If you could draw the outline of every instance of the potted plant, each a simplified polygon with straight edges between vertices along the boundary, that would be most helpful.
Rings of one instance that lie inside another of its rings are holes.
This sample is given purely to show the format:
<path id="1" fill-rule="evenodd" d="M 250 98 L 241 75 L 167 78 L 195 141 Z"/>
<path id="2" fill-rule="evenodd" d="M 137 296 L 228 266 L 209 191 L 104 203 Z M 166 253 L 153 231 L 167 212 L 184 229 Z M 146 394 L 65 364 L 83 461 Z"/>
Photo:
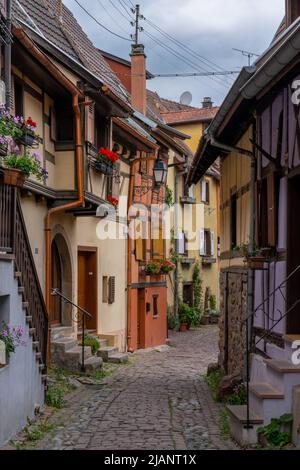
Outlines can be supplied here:
<path id="1" fill-rule="evenodd" d="M 159 275 L 161 272 L 161 264 L 158 262 L 149 262 L 151 263 L 147 263 L 144 269 L 145 274 L 148 275 Z"/>
<path id="2" fill-rule="evenodd" d="M 234 251 L 240 251 L 244 256 L 245 262 L 249 269 L 256 270 L 263 270 L 267 261 L 268 263 L 270 258 L 271 252 L 271 248 L 259 248 L 255 243 L 252 250 L 248 244 L 243 244 L 239 247 L 235 247 Z"/>
<path id="3" fill-rule="evenodd" d="M 102 147 L 98 150 L 98 155 L 96 160 L 94 164 L 95 169 L 102 173 L 106 175 L 112 175 L 113 173 L 113 169 L 115 164 L 119 159 L 119 157 L 116 152 L 108 150 Z"/>
<path id="4" fill-rule="evenodd" d="M 161 263 L 161 271 L 163 274 L 167 274 L 175 270 L 176 268 L 176 264 L 171 261 L 173 260 L 167 259 Z"/>
<path id="5" fill-rule="evenodd" d="M 25 346 L 28 344 L 23 339 L 24 333 L 24 329 L 20 326 L 9 326 L 6 322 L 2 322 L 0 329 L 0 340 L 4 342 L 7 356 L 8 357 L 13 353 L 15 353 L 17 346 Z"/>
<path id="6" fill-rule="evenodd" d="M 180 332 L 181 331 L 186 331 L 191 327 L 189 326 L 194 326 L 198 323 L 199 319 L 199 315 L 196 309 L 183 302 L 180 302 L 179 307 Z"/>
<path id="7" fill-rule="evenodd" d="M 2 158 L 4 166 L 4 184 L 12 185 L 19 187 L 23 187 L 24 183 L 26 177 L 36 176 L 39 181 L 45 181 L 48 176 L 47 172 L 41 165 L 38 154 L 30 154 L 26 149 L 22 155 L 16 153 L 12 153 Z"/>

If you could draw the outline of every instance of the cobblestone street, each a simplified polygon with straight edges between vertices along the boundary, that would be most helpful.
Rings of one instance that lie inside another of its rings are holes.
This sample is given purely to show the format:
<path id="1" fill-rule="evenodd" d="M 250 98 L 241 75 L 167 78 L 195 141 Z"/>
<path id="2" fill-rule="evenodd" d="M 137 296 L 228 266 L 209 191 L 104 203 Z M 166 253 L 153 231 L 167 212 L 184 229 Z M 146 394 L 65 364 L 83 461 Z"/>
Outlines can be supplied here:
<path id="1" fill-rule="evenodd" d="M 205 327 L 197 331 L 171 335 L 171 346 L 161 350 L 141 351 L 134 355 L 129 365 L 121 366 L 113 376 L 105 380 L 102 385 L 81 387 L 70 398 L 68 407 L 55 413 L 51 420 L 58 424 L 52 436 L 48 436 L 39 443 L 38 449 L 70 449 L 135 450 L 146 449 L 174 450 L 231 449 L 235 445 L 229 440 L 224 441 L 220 436 L 219 423 L 221 407 L 212 401 L 208 388 L 201 377 L 206 372 L 207 364 L 216 361 L 218 336 L 218 329 L 214 327 Z"/>

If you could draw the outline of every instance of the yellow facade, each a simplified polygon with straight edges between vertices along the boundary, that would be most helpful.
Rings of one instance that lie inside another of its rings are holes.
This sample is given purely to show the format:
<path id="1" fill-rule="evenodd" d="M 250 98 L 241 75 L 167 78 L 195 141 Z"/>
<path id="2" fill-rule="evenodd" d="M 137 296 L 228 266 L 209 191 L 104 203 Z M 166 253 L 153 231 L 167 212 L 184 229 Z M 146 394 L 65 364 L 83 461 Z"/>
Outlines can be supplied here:
<path id="1" fill-rule="evenodd" d="M 195 264 L 199 263 L 201 270 L 201 274 L 203 294 L 203 305 L 204 307 L 205 293 L 209 287 L 210 294 L 216 297 L 217 306 L 219 306 L 219 238 L 220 234 L 219 227 L 220 185 L 219 180 L 214 177 L 207 174 L 198 184 L 190 188 L 190 194 L 194 199 L 193 204 L 186 204 L 180 203 L 181 198 L 185 196 L 184 183 L 184 176 L 178 176 L 179 203 L 178 214 L 178 232 L 187 232 L 188 244 L 186 254 L 180 256 L 185 263 L 179 262 L 178 268 L 179 272 L 179 298 L 183 299 L 184 295 L 184 289 L 192 289 L 193 275 Z M 205 126 L 201 123 L 183 123 L 172 127 L 192 137 L 186 143 L 194 153 L 198 147 L 199 141 L 204 132 Z M 203 231 L 211 235 L 210 256 L 204 256 L 201 250 L 201 239 Z M 170 167 L 168 174 L 168 186 L 175 195 L 175 181 L 178 171 L 177 167 Z M 172 311 L 174 304 L 174 280 L 171 276 L 169 280 L 168 299 L 168 305 Z M 207 203 L 203 202 L 202 183 L 207 182 L 209 189 L 209 199 Z M 174 227 L 175 214 L 173 212 L 171 220 L 172 227 Z M 168 245 L 167 250 L 174 249 L 174 243 Z M 174 156 L 170 164 L 174 163 Z"/>

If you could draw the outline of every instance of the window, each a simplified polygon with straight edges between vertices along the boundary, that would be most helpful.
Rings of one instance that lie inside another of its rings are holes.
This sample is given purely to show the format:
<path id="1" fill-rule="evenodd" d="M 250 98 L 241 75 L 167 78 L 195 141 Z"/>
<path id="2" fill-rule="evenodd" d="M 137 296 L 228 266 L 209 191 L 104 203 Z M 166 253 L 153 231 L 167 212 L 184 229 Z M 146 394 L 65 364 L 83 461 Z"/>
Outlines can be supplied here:
<path id="1" fill-rule="evenodd" d="M 21 82 L 19 82 L 14 76 L 14 105 L 15 115 L 18 116 L 23 116 L 24 112 L 23 92 L 23 87 Z"/>
<path id="2" fill-rule="evenodd" d="M 153 317 L 158 317 L 159 312 L 158 309 L 158 295 L 153 295 Z"/>
<path id="3" fill-rule="evenodd" d="M 237 245 L 237 194 L 233 194 L 231 197 L 230 210 L 230 231 L 231 247 L 232 251 Z"/>
<path id="4" fill-rule="evenodd" d="M 193 296 L 194 298 L 193 291 L 193 285 L 191 284 L 184 284 L 183 287 L 183 302 L 193 308 L 194 302 Z"/>
<path id="5" fill-rule="evenodd" d="M 278 222 L 278 211 L 279 189 L 279 179 L 276 172 L 272 171 L 266 177 L 262 179 L 258 188 L 259 225 L 258 238 L 258 244 L 262 247 L 275 247 L 277 242 Z"/>
<path id="6" fill-rule="evenodd" d="M 102 302 L 104 303 L 108 303 L 108 278 L 107 276 L 103 276 L 102 281 Z"/>
<path id="7" fill-rule="evenodd" d="M 50 109 L 50 136 L 51 140 L 55 142 L 57 138 L 57 131 L 56 118 L 56 114 L 54 106 L 53 105 Z"/>
<path id="8" fill-rule="evenodd" d="M 183 232 L 181 232 L 180 234 L 179 232 L 178 245 L 178 254 L 185 255 L 187 256 L 188 254 L 188 238 L 187 233 Z"/>
<path id="9" fill-rule="evenodd" d="M 204 179 L 201 184 L 201 199 L 203 203 L 209 204 L 210 200 L 210 187 L 209 180 Z"/>
<path id="10" fill-rule="evenodd" d="M 214 232 L 208 229 L 202 229 L 200 232 L 200 255 L 202 256 L 213 257 L 214 255 L 214 240 L 215 242 Z"/>
<path id="11" fill-rule="evenodd" d="M 58 142 L 73 142 L 74 138 L 74 115 L 71 103 L 67 102 L 60 102 L 56 109 L 57 133 L 56 137 Z"/>

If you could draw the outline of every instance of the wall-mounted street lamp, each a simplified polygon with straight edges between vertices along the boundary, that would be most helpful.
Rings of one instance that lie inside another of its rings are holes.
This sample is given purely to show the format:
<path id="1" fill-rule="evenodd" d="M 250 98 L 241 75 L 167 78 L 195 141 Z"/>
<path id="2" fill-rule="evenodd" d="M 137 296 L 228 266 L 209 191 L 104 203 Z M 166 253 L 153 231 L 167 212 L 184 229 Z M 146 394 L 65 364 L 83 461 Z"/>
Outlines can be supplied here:
<path id="1" fill-rule="evenodd" d="M 162 186 L 166 184 L 168 171 L 168 167 L 167 164 L 160 159 L 155 160 L 154 171 L 154 175 L 155 187 L 157 188 Z"/>

